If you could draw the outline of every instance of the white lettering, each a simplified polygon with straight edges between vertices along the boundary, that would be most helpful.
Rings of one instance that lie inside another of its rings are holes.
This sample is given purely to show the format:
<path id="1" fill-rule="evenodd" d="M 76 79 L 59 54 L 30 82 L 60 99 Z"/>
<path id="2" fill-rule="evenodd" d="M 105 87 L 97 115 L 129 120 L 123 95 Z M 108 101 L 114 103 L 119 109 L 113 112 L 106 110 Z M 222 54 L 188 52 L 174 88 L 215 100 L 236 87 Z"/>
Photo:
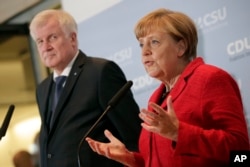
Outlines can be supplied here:
<path id="1" fill-rule="evenodd" d="M 245 155 L 241 155 L 241 160 L 242 162 L 247 159 L 247 156 Z"/>
<path id="2" fill-rule="evenodd" d="M 235 162 L 242 162 L 247 159 L 247 156 L 245 155 L 240 155 L 242 156 L 236 155 L 234 161 Z"/>
<path id="3" fill-rule="evenodd" d="M 136 90 L 141 89 L 152 84 L 153 82 L 153 78 L 152 78 L 147 75 L 143 75 L 145 76 L 136 77 L 138 78 L 133 79 L 133 89 Z"/>
<path id="4" fill-rule="evenodd" d="M 223 8 L 213 11 L 210 13 L 205 14 L 203 17 L 200 17 L 195 20 L 196 24 L 197 24 L 198 28 L 202 29 L 202 28 L 211 26 L 216 24 L 217 23 L 226 19 L 227 15 L 226 7 L 223 7 Z"/>
<path id="5" fill-rule="evenodd" d="M 132 55 L 132 48 L 130 47 L 128 48 L 126 48 L 119 51 L 110 56 L 109 59 L 115 61 L 117 63 L 121 63 L 127 60 L 131 59 Z"/>
<path id="6" fill-rule="evenodd" d="M 238 40 L 237 40 L 234 42 L 229 43 L 227 47 L 227 53 L 232 56 L 233 55 L 240 53 L 247 49 L 250 49 L 250 45 L 249 38 L 245 37 L 245 38 Z"/>
<path id="7" fill-rule="evenodd" d="M 235 162 L 241 162 L 239 155 L 236 155 L 234 161 Z"/>

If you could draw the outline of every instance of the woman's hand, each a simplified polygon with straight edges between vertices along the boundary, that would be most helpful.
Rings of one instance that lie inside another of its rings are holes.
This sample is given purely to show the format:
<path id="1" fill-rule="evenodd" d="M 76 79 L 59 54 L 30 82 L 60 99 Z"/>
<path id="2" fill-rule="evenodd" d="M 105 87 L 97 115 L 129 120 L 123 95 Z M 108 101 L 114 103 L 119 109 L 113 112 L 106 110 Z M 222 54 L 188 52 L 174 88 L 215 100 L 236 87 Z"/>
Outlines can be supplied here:
<path id="1" fill-rule="evenodd" d="M 116 138 L 107 130 L 104 131 L 105 136 L 109 139 L 110 142 L 108 143 L 104 143 L 96 141 L 88 137 L 87 136 L 86 140 L 93 151 L 108 158 L 119 162 L 127 166 L 134 166 L 135 161 L 133 153 L 127 150 L 124 144 L 121 142 Z"/>
<path id="2" fill-rule="evenodd" d="M 142 127 L 151 132 L 157 133 L 158 134 L 169 139 L 174 140 L 172 141 L 177 141 L 178 135 L 179 121 L 176 116 L 173 106 L 171 97 L 170 95 L 167 99 L 167 102 L 168 110 L 166 111 L 158 105 L 154 103 L 151 103 L 149 104 L 152 108 L 154 112 L 146 110 L 147 109 L 142 109 L 139 115 L 139 116 L 144 122 L 142 123 Z"/>

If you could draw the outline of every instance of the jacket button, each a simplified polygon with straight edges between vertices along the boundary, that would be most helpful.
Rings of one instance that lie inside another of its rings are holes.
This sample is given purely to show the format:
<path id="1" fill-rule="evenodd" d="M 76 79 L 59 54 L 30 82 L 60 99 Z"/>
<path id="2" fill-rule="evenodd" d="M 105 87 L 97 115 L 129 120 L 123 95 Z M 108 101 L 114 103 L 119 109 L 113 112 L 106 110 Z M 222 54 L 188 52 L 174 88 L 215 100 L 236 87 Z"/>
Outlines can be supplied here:
<path id="1" fill-rule="evenodd" d="M 52 158 L 52 154 L 47 154 L 47 158 L 50 159 Z"/>

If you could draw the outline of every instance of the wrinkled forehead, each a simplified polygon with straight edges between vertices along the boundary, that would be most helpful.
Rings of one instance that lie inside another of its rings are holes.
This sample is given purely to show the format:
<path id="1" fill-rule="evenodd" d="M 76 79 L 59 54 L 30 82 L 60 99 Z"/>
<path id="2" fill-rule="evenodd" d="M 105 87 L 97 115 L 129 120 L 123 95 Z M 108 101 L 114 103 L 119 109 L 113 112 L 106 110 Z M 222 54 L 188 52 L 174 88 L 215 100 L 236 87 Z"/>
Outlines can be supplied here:
<path id="1" fill-rule="evenodd" d="M 40 37 L 41 36 L 45 36 L 43 35 L 54 33 L 58 33 L 59 30 L 61 32 L 62 31 L 60 26 L 58 25 L 61 25 L 57 22 L 53 22 L 55 21 L 48 20 L 47 22 L 39 22 L 35 27 L 34 25 L 33 33 L 36 38 Z"/>

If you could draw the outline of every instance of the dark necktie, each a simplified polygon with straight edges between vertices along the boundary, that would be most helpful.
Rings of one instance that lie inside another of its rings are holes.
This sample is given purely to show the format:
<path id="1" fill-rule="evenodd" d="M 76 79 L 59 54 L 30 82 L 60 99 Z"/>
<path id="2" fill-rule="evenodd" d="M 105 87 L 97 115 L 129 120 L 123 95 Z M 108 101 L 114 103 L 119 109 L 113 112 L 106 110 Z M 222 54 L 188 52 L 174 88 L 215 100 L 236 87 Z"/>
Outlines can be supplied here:
<path id="1" fill-rule="evenodd" d="M 54 96 L 53 98 L 51 111 L 49 117 L 49 128 L 51 129 L 53 122 L 54 113 L 59 99 L 61 93 L 63 89 L 63 85 L 67 77 L 65 76 L 59 76 L 55 78 L 55 85 Z"/>
<path id="2" fill-rule="evenodd" d="M 55 82 L 56 86 L 55 87 L 55 91 L 53 105 L 53 109 L 52 109 L 54 113 L 56 107 L 62 91 L 63 89 L 63 85 L 67 77 L 65 76 L 59 76 L 55 78 Z"/>

